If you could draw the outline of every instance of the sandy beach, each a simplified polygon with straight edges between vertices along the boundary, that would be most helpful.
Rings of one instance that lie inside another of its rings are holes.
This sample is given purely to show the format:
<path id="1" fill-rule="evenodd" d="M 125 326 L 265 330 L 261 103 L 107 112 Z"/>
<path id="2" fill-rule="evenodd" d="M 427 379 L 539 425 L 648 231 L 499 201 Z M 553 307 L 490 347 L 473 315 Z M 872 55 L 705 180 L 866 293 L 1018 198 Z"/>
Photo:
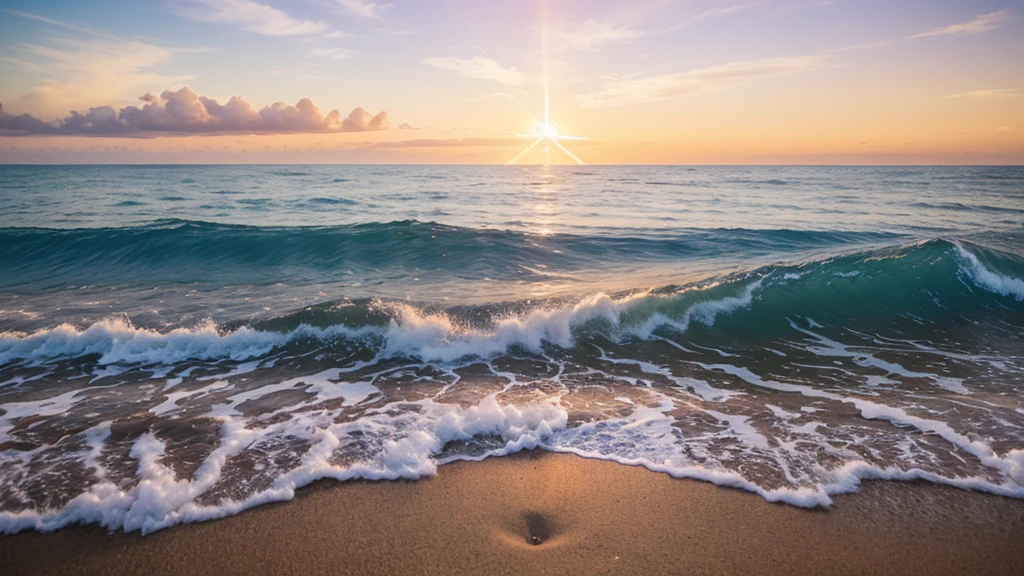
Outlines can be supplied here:
<path id="1" fill-rule="evenodd" d="M 95 527 L 78 527 L 47 534 L 25 533 L 0 538 L 0 565 L 11 574 L 393 574 L 1024 574 L 1024 502 L 922 483 L 870 482 L 856 494 L 838 497 L 830 510 L 809 510 L 767 502 L 752 494 L 613 463 L 539 451 L 507 457 L 445 465 L 435 477 L 413 482 L 322 482 L 300 491 L 294 501 L 260 507 L 226 519 L 175 527 L 145 536 L 109 532 Z"/>

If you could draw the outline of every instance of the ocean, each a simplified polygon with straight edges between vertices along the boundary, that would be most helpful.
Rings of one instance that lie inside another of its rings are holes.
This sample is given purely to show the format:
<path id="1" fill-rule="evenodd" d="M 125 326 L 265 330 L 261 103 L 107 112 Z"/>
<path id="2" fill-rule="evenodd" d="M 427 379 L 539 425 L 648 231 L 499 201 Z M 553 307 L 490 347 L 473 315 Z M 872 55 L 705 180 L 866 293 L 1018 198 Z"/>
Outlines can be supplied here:
<path id="1" fill-rule="evenodd" d="M 455 460 L 477 460 L 533 449 L 571 453 L 751 491 L 766 499 L 806 507 L 826 506 L 864 480 L 919 480 L 1024 499 L 1024 167 L 791 167 L 333 166 L 0 166 L 0 533 L 52 529 L 78 523 L 146 533 L 180 523 L 220 518 L 263 503 L 286 500 L 315 479 L 418 479 Z"/>

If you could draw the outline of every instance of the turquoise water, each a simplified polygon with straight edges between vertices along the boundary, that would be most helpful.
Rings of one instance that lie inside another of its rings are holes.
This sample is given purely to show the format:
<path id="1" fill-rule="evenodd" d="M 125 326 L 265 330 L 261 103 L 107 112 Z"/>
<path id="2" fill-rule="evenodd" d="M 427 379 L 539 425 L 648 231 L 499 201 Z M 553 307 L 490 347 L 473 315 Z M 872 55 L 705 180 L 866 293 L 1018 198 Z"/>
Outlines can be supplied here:
<path id="1" fill-rule="evenodd" d="M 866 478 L 920 479 L 1024 498 L 1024 168 L 257 166 L 6 166 L 0 172 L 0 528 L 8 532 L 84 521 L 144 532 L 181 522 L 219 517 L 263 502 L 284 499 L 315 478 L 417 478 L 454 459 L 476 459 L 532 448 L 573 452 L 738 487 L 800 506 L 825 505 Z"/>

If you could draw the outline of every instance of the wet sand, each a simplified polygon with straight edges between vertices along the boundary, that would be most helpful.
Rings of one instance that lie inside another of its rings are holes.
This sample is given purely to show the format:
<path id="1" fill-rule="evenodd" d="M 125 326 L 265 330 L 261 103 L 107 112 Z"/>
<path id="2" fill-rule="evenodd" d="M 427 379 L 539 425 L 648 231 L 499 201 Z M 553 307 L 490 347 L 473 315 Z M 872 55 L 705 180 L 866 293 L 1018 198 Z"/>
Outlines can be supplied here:
<path id="1" fill-rule="evenodd" d="M 767 502 L 754 495 L 701 482 L 676 479 L 640 468 L 558 454 L 536 452 L 441 467 L 436 477 L 414 482 L 321 482 L 300 491 L 294 501 L 264 506 L 221 520 L 172 528 L 143 537 L 136 534 L 110 534 L 96 527 L 71 528 L 48 534 L 28 533 L 0 537 L 0 572 L 13 574 L 514 574 L 1024 574 L 1024 502 L 922 483 L 866 482 L 857 494 L 838 497 L 830 510 L 808 510 Z"/>

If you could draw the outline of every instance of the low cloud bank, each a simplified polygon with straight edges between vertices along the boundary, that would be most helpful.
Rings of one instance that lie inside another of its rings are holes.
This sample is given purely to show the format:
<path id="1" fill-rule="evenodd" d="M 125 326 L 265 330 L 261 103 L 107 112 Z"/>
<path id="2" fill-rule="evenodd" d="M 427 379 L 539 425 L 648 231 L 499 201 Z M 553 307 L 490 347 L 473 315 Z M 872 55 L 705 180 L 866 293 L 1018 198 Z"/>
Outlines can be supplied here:
<path id="1" fill-rule="evenodd" d="M 256 134 L 353 132 L 386 130 L 388 126 L 387 113 L 383 111 L 374 115 L 359 106 L 345 118 L 335 109 L 324 115 L 310 99 L 304 98 L 293 106 L 278 102 L 258 110 L 241 98 L 233 97 L 224 105 L 213 99 L 198 95 L 187 86 L 176 91 L 166 90 L 158 96 L 148 93 L 140 97 L 141 105 L 123 107 L 118 111 L 108 106 L 92 108 L 86 113 L 74 111 L 67 117 L 48 122 L 27 114 L 15 115 L 5 112 L 0 104 L 0 135 L 84 135 L 137 137 L 178 134 L 203 134 L 250 133 Z"/>

